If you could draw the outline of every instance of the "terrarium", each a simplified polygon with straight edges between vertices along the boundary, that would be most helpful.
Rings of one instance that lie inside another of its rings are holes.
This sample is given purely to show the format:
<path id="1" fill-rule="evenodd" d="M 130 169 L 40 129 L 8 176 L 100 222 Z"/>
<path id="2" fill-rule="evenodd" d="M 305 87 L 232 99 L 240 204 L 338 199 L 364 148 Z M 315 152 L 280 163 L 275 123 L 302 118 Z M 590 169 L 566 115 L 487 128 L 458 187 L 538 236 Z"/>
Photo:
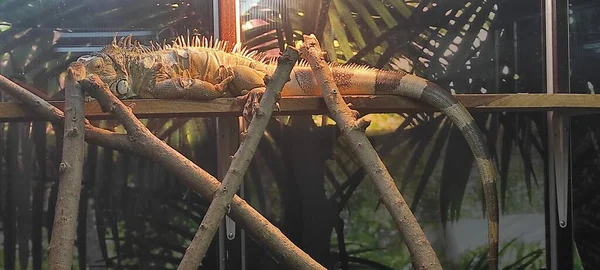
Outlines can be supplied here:
<path id="1" fill-rule="evenodd" d="M 595 96 L 596 77 L 598 1 L 527 1 L 293 0 L 89 1 L 85 0 L 15 1 L 0 2 L 0 242 L 4 269 L 130 268 L 231 269 L 482 269 L 565 269 L 598 265 L 595 219 L 598 202 L 595 180 L 598 154 L 595 113 L 600 107 L 600 99 Z"/>

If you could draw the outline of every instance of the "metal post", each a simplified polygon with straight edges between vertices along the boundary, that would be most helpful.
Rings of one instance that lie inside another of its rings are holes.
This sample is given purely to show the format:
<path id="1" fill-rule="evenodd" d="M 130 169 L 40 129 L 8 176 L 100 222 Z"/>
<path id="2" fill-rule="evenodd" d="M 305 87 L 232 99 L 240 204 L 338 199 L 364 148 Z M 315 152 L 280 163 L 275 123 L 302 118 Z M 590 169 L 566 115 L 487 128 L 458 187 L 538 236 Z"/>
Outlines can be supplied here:
<path id="1" fill-rule="evenodd" d="M 548 164 L 546 196 L 547 200 L 546 212 L 547 230 L 547 269 L 573 269 L 573 241 L 571 201 L 570 148 L 570 117 L 564 113 L 550 110 L 547 114 L 548 128 Z M 569 35 L 568 0 L 544 0 L 545 55 L 546 61 L 546 90 L 548 94 L 570 92 L 569 69 Z"/>

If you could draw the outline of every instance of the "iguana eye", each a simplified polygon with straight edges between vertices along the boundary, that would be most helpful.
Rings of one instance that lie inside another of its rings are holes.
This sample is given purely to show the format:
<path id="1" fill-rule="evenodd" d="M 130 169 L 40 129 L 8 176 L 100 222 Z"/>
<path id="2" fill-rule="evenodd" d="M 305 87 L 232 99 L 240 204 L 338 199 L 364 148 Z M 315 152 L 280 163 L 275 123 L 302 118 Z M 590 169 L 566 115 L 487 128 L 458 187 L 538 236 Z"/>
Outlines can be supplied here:
<path id="1" fill-rule="evenodd" d="M 118 94 L 123 95 L 127 94 L 129 90 L 129 86 L 127 80 L 121 80 L 117 83 L 116 90 Z"/>
<path id="2" fill-rule="evenodd" d="M 91 66 L 97 69 L 100 69 L 102 67 L 104 63 L 103 64 L 103 59 L 99 57 L 95 57 L 91 63 Z"/>

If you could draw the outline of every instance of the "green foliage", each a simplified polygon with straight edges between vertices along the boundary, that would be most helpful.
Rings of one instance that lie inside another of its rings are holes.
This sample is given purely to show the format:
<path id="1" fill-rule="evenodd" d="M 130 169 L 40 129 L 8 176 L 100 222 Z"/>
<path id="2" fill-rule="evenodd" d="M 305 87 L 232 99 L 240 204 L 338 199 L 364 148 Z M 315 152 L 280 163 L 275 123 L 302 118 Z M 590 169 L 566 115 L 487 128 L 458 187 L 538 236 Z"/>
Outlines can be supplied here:
<path id="1" fill-rule="evenodd" d="M 347 210 L 340 213 L 341 217 L 345 220 L 346 244 L 348 253 L 357 257 L 380 262 L 394 269 L 401 269 L 411 264 L 410 257 L 395 225 L 385 207 L 378 207 L 377 200 L 377 191 L 370 181 L 364 181 L 358 190 L 354 193 L 347 206 Z M 337 241 L 332 235 L 332 241 Z"/>
<path id="2" fill-rule="evenodd" d="M 503 245 L 499 251 L 499 259 L 505 262 L 498 267 L 503 270 L 516 269 L 541 269 L 545 264 L 545 252 L 536 245 L 518 242 L 517 239 L 514 239 Z M 470 252 L 462 257 L 460 261 L 460 269 L 487 269 L 487 247 L 483 247 Z"/>

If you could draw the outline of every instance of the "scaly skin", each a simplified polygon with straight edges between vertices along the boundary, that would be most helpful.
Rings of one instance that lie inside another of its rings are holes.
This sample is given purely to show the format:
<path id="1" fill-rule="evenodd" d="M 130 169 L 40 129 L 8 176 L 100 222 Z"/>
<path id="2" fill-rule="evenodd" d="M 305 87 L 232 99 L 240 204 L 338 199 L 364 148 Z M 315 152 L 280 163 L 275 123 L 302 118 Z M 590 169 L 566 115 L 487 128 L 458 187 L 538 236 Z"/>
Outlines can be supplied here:
<path id="1" fill-rule="evenodd" d="M 89 56 L 84 56 L 77 60 L 85 63 L 88 74 L 96 74 L 108 85 L 113 93 L 120 98 L 139 98 L 186 99 L 208 100 L 224 96 L 241 96 L 247 93 L 256 94 L 244 96 L 249 99 L 245 109 L 256 110 L 258 105 L 256 98 L 265 87 L 264 79 L 272 74 L 276 66 L 272 63 L 267 63 L 263 57 L 236 47 L 230 52 L 224 50 L 225 43 L 209 41 L 195 37 L 191 40 L 180 37 L 172 44 L 157 45 L 153 43 L 148 47 L 135 43 L 128 37 L 112 43 L 99 52 Z M 449 93 L 435 84 L 417 76 L 398 71 L 387 71 L 355 65 L 332 65 L 332 72 L 340 93 L 347 95 L 396 95 L 410 97 L 427 103 L 439 109 L 448 116 L 464 135 L 475 157 L 482 179 L 488 221 L 489 269 L 497 269 L 498 237 L 498 200 L 496 186 L 496 172 L 484 141 L 483 135 L 469 112 Z M 281 92 L 281 96 L 320 96 L 321 92 L 310 68 L 304 63 L 299 63 L 290 74 L 291 81 L 286 84 Z"/>

